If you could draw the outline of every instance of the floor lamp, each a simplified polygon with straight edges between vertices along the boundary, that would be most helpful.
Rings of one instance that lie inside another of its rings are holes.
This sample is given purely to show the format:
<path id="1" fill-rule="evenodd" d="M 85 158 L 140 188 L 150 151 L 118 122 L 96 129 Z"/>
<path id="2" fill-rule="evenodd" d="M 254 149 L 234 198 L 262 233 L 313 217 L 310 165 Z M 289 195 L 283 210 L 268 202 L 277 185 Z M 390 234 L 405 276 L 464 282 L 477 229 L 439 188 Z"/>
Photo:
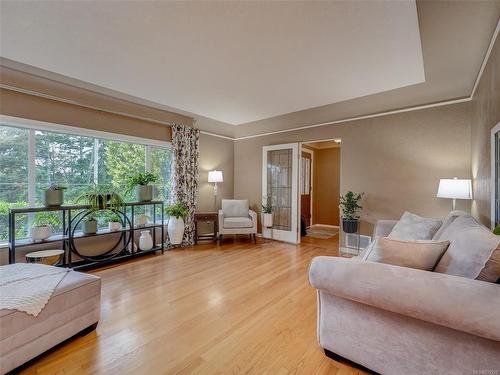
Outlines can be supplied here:
<path id="1" fill-rule="evenodd" d="M 437 195 L 438 198 L 446 198 L 453 199 L 452 204 L 452 210 L 454 211 L 456 208 L 456 199 L 472 199 L 472 185 L 470 179 L 459 179 L 456 177 L 452 179 L 440 179 Z"/>
<path id="2" fill-rule="evenodd" d="M 214 170 L 208 172 L 208 182 L 210 183 L 214 183 L 214 187 L 213 190 L 215 211 L 217 211 L 217 183 L 219 182 L 223 182 L 223 175 L 222 171 Z"/>

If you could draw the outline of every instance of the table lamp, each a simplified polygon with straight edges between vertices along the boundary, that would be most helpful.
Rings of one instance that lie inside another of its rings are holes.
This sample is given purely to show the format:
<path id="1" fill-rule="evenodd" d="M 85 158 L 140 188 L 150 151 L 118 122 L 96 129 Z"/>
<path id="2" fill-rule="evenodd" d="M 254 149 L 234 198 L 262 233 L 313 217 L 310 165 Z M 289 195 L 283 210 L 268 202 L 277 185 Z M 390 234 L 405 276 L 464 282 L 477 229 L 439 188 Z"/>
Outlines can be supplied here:
<path id="1" fill-rule="evenodd" d="M 456 177 L 452 179 L 440 179 L 437 195 L 438 198 L 444 198 L 453 199 L 452 205 L 452 209 L 455 210 L 456 208 L 456 199 L 472 199 L 472 185 L 470 179 L 459 179 Z"/>

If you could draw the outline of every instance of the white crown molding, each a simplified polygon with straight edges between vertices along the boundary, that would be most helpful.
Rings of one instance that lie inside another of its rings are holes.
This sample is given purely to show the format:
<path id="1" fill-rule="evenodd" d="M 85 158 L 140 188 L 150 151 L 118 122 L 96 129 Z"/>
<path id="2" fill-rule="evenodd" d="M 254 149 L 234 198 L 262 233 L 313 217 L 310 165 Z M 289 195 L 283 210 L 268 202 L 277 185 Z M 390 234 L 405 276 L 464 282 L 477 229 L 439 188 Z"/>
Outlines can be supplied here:
<path id="1" fill-rule="evenodd" d="M 484 70 L 487 64 L 490 55 L 495 43 L 500 30 L 500 19 L 498 20 L 497 25 L 490 41 L 487 51 L 483 59 L 482 64 L 475 81 L 470 97 L 472 98 L 474 95 L 481 78 Z"/>

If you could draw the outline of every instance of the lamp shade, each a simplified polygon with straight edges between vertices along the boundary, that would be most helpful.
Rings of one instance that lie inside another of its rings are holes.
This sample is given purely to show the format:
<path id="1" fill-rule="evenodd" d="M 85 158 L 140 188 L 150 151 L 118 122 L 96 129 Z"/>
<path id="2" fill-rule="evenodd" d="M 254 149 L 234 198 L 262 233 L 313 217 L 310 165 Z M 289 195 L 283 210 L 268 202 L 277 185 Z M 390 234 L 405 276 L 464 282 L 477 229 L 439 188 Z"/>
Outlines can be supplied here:
<path id="1" fill-rule="evenodd" d="M 222 171 L 214 170 L 213 171 L 209 171 L 208 176 L 208 182 L 214 183 L 217 182 L 223 182 L 223 175 Z"/>
<path id="2" fill-rule="evenodd" d="M 472 199 L 472 185 L 470 179 L 459 179 L 455 178 L 453 179 L 440 179 L 437 195 L 438 198 L 467 199 Z"/>

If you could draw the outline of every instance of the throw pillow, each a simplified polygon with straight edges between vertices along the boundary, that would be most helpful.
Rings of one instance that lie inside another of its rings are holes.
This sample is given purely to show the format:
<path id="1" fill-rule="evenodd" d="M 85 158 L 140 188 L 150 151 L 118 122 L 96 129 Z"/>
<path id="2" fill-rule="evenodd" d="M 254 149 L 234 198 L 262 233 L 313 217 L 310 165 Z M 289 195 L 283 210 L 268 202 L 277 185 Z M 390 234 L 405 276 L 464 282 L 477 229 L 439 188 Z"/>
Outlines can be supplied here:
<path id="1" fill-rule="evenodd" d="M 439 241 L 425 240 L 409 241 L 386 238 L 379 238 L 376 245 L 372 247 L 368 254 L 365 255 L 365 259 L 369 261 L 389 264 L 406 267 L 430 271 L 434 268 L 436 264 L 448 247 L 450 241 Z"/>
<path id="2" fill-rule="evenodd" d="M 496 236 L 488 229 L 479 223 L 470 215 L 457 217 L 441 234 L 441 239 L 445 239 L 450 241 L 450 245 L 445 253 L 435 268 L 435 272 L 443 273 L 491 282 L 496 282 L 500 276 L 500 251 L 498 248 L 500 244 L 500 236 Z"/>
<path id="3" fill-rule="evenodd" d="M 465 216 L 470 214 L 466 213 L 468 212 L 457 210 L 450 212 L 443 222 L 442 226 L 439 229 L 434 235 L 432 239 L 435 240 L 440 240 L 443 232 L 449 227 L 454 220 L 460 216 Z"/>
<path id="4" fill-rule="evenodd" d="M 441 220 L 426 218 L 421 217 L 415 214 L 409 212 L 405 212 L 389 234 L 388 238 L 406 240 L 431 240 L 442 224 Z"/>

